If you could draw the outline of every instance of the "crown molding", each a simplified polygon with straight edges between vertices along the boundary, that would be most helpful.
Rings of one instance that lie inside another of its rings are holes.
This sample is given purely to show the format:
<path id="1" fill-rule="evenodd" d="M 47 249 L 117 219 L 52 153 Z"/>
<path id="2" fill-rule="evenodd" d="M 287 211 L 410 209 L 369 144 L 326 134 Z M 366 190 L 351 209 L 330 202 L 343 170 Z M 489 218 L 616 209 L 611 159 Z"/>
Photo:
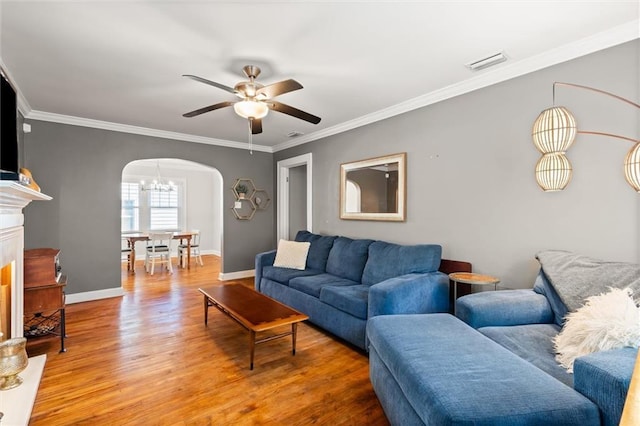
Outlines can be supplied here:
<path id="1" fill-rule="evenodd" d="M 24 116 L 26 119 L 52 122 L 119 132 L 162 138 L 183 141 L 227 147 L 248 150 L 250 144 L 188 134 L 154 129 L 110 122 L 65 115 L 33 110 Z M 263 152 L 273 152 L 271 147 L 253 144 L 253 150 Z"/>
<path id="2" fill-rule="evenodd" d="M 319 131 L 297 137 L 293 140 L 285 140 L 273 146 L 253 145 L 255 151 L 273 153 L 341 133 L 436 103 L 548 67 L 633 40 L 640 38 L 640 18 L 627 23 L 577 41 L 550 50 L 530 58 L 511 63 L 506 62 L 496 68 L 492 68 L 461 82 L 408 100 L 400 103 Z M 5 66 L 0 57 L 0 64 L 16 89 L 19 111 L 27 119 L 45 121 L 162 138 L 248 150 L 250 144 L 188 134 L 160 130 L 78 117 L 33 110 Z"/>
<path id="3" fill-rule="evenodd" d="M 504 63 L 496 68 L 492 68 L 466 80 L 372 113 L 328 128 L 276 144 L 273 148 L 273 152 L 277 152 L 340 133 L 344 132 L 433 104 L 545 68 L 633 40 L 640 38 L 640 20 L 636 20 L 580 40 L 555 48 L 530 58 L 511 63 Z"/>

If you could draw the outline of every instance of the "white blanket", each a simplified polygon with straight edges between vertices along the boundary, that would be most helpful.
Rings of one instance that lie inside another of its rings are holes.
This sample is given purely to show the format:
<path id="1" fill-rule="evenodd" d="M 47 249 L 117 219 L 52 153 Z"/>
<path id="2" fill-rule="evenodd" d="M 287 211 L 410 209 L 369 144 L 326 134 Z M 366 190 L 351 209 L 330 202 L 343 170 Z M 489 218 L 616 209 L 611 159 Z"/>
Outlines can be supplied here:
<path id="1" fill-rule="evenodd" d="M 574 311 L 582 306 L 587 298 L 607 292 L 611 288 L 623 288 L 630 287 L 635 295 L 640 295 L 640 264 L 604 261 L 566 251 L 556 250 L 540 251 L 536 256 L 546 276 L 570 312 Z"/>

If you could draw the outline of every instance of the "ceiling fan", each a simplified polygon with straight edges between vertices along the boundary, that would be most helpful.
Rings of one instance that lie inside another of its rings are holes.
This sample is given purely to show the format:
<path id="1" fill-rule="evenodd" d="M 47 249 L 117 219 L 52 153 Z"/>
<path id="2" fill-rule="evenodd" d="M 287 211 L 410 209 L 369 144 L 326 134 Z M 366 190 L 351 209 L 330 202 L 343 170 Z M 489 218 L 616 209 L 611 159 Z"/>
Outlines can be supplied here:
<path id="1" fill-rule="evenodd" d="M 193 75 L 182 75 L 195 80 L 219 88 L 235 95 L 242 100 L 234 102 L 226 101 L 217 103 L 183 114 L 184 117 L 191 118 L 204 113 L 231 106 L 238 115 L 249 120 L 252 135 L 262 133 L 262 119 L 271 110 L 286 114 L 317 125 L 321 118 L 301 110 L 274 100 L 276 96 L 304 88 L 301 84 L 292 79 L 285 80 L 265 86 L 255 81 L 261 71 L 259 67 L 251 65 L 243 66 L 243 72 L 250 81 L 241 81 L 232 88 L 228 86 Z"/>

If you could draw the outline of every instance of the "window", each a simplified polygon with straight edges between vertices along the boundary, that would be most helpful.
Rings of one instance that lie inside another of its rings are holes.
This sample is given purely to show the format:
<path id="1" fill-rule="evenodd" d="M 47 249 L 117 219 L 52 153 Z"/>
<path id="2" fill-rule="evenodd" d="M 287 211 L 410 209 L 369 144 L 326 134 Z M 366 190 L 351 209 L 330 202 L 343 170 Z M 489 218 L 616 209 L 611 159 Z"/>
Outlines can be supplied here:
<path id="1" fill-rule="evenodd" d="M 139 182 L 121 182 L 122 201 L 121 210 L 121 232 L 125 233 L 130 232 L 167 231 L 176 231 L 184 229 L 186 214 L 183 197 L 185 193 L 185 182 L 176 183 L 176 190 L 172 191 L 143 190 Z"/>
<path id="2" fill-rule="evenodd" d="M 121 232 L 130 232 L 139 230 L 139 212 L 140 208 L 139 199 L 140 188 L 138 183 L 134 183 L 122 182 L 121 189 L 121 198 L 122 202 L 121 209 Z"/>
<path id="3" fill-rule="evenodd" d="M 151 190 L 147 191 L 149 195 L 149 230 L 180 230 L 179 221 L 178 196 L 179 188 L 174 191 L 163 191 Z"/>

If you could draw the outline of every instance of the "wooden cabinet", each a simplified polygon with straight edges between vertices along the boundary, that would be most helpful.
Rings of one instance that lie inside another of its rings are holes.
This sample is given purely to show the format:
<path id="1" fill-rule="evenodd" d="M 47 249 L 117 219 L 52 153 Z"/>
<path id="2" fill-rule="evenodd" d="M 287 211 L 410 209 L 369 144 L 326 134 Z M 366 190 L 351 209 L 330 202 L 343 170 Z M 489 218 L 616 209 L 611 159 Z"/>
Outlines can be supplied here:
<path id="1" fill-rule="evenodd" d="M 59 262 L 59 258 L 60 250 L 49 248 L 41 248 L 37 249 L 24 250 L 24 287 L 27 288 L 50 285 L 58 283 L 61 276 L 61 270 Z"/>
<path id="2" fill-rule="evenodd" d="M 24 250 L 24 337 L 31 338 L 49 336 L 60 336 L 61 352 L 65 352 L 64 342 L 65 334 L 65 287 L 67 283 L 67 277 L 61 274 L 61 269 L 59 263 L 59 249 L 44 248 L 40 249 Z"/>

